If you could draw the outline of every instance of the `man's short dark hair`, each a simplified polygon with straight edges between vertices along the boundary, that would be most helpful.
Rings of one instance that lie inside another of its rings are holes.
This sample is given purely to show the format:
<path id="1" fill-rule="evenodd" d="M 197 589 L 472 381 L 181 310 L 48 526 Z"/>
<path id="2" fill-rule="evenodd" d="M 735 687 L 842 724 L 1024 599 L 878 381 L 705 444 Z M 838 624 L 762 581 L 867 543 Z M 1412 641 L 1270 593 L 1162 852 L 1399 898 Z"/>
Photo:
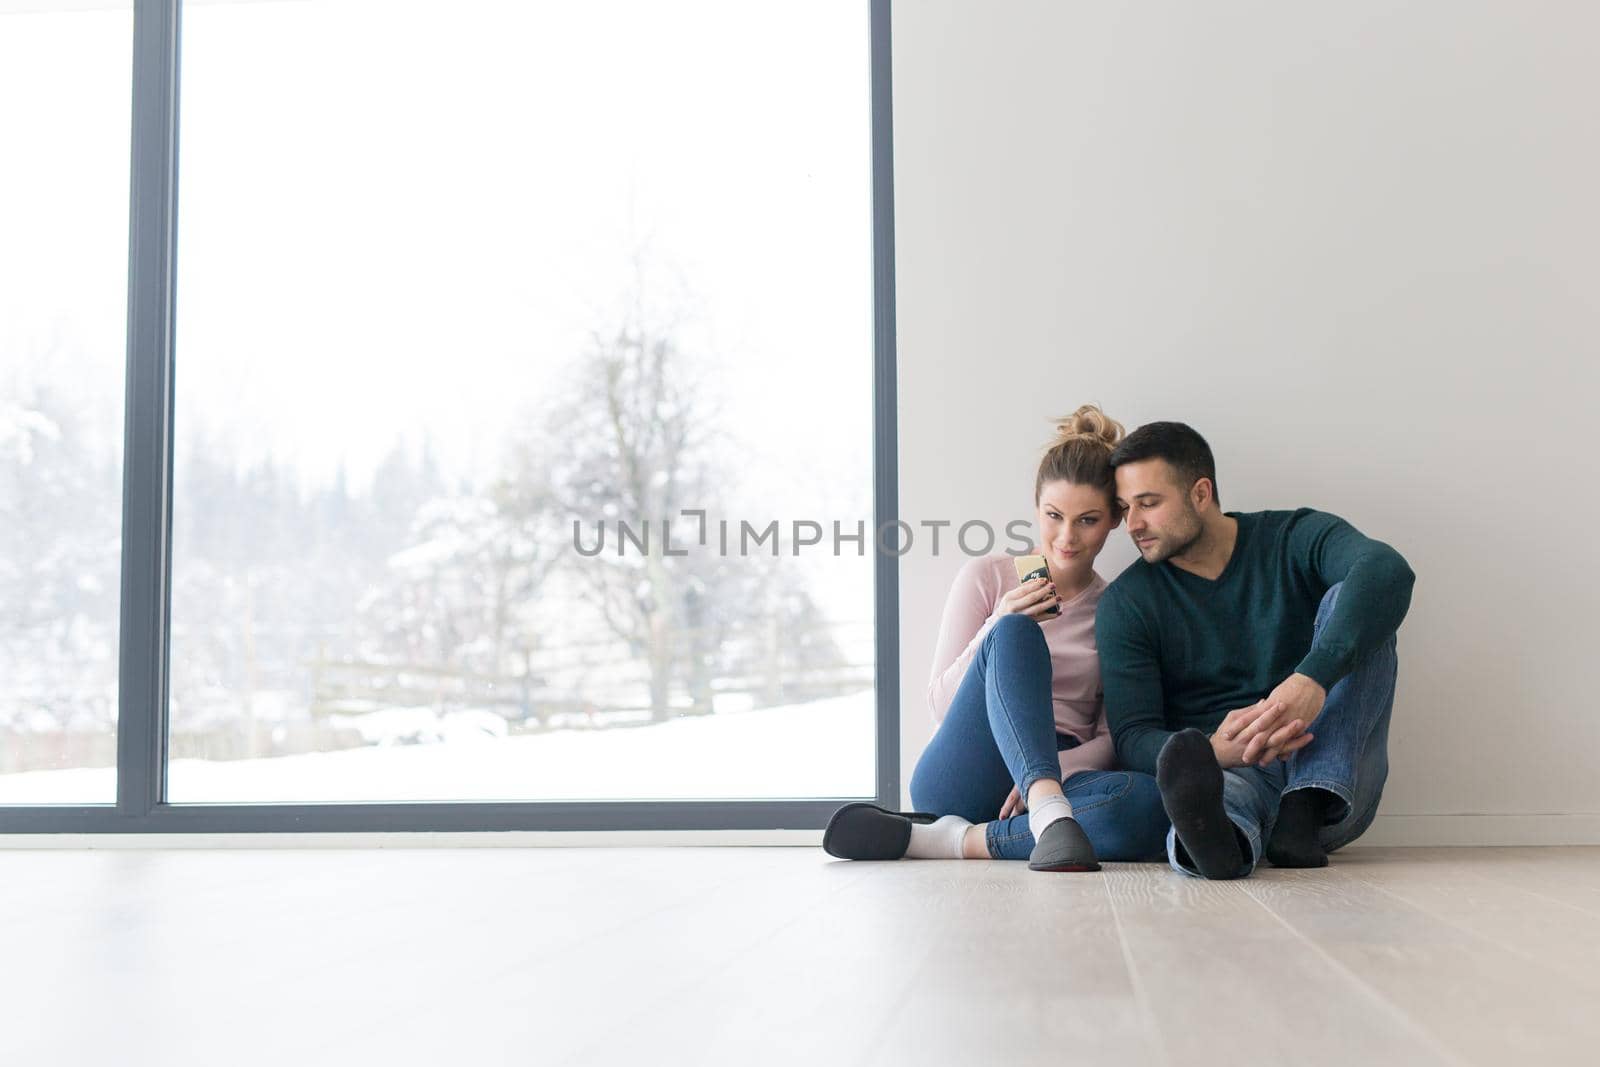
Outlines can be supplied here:
<path id="1" fill-rule="evenodd" d="M 1216 486 L 1215 462 L 1211 449 L 1202 436 L 1184 423 L 1163 421 L 1146 424 L 1133 431 L 1113 451 L 1108 462 L 1113 470 L 1121 465 L 1151 459 L 1163 459 L 1173 468 L 1178 477 L 1180 487 L 1186 491 L 1201 478 L 1210 479 L 1213 489 L 1213 497 L 1221 502 Z"/>

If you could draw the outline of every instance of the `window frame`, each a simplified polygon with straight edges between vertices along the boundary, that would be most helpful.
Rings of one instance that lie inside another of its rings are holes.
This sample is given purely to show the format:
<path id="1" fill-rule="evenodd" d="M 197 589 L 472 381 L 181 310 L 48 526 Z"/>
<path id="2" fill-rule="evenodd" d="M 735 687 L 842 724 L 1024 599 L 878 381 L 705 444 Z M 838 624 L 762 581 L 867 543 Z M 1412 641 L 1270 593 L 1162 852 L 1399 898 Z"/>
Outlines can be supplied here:
<path id="1" fill-rule="evenodd" d="M 818 829 L 844 801 L 866 799 L 897 808 L 900 794 L 898 556 L 874 550 L 876 682 L 876 796 L 780 800 L 238 804 L 168 804 L 166 794 L 173 464 L 175 265 L 177 207 L 179 70 L 182 0 L 134 0 L 128 297 L 116 804 L 0 806 L 0 833 L 120 833 L 597 831 Z M 869 0 L 873 278 L 873 530 L 898 519 L 890 0 Z"/>

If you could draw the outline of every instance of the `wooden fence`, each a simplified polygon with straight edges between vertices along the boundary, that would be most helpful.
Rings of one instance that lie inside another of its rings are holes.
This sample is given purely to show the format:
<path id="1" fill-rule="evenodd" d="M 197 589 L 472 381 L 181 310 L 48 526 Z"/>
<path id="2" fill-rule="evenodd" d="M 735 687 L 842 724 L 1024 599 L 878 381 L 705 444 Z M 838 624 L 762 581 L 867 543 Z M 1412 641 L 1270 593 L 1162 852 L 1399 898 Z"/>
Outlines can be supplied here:
<path id="1" fill-rule="evenodd" d="M 531 658 L 527 674 L 486 674 L 452 666 L 321 656 L 310 663 L 313 719 L 360 714 L 393 707 L 480 708 L 497 712 L 509 722 L 527 729 L 622 725 L 635 722 L 648 707 L 648 667 L 641 657 L 632 656 L 616 641 L 578 641 L 542 649 Z M 764 628 L 759 662 L 767 666 L 739 674 L 721 674 L 709 682 L 713 694 L 747 694 L 755 706 L 768 706 L 795 700 L 811 700 L 861 691 L 875 683 L 873 662 L 848 662 L 805 670 L 783 665 L 781 644 L 787 636 L 775 626 Z M 870 634 L 871 622 L 816 623 L 816 629 L 834 637 L 855 628 Z M 674 679 L 672 698 L 674 714 L 693 713 L 692 702 L 680 679 Z"/>

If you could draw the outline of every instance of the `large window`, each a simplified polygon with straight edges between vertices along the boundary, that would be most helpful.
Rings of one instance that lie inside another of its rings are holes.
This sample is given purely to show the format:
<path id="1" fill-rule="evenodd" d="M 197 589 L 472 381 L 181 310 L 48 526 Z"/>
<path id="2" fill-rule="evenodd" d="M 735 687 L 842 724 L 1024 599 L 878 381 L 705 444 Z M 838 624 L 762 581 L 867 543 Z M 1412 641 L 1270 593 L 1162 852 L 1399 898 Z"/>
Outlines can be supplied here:
<path id="1" fill-rule="evenodd" d="M 126 322 L 131 6 L 115 3 L 84 11 L 81 4 L 43 3 L 0 7 L 0 218 L 0 633 L 0 803 L 109 803 L 115 799 L 124 329 Z"/>
<path id="2" fill-rule="evenodd" d="M 140 3 L 135 53 L 133 286 L 125 290 L 129 12 L 35 14 L 73 56 L 73 71 L 6 36 L 33 66 L 0 70 L 39 102 L 27 128 L 64 141 L 65 104 L 37 90 L 45 70 L 113 120 L 75 123 L 73 143 L 120 217 L 84 209 L 89 186 L 28 171 L 0 205 L 41 197 L 71 225 L 29 219 L 48 255 L 68 228 L 108 256 L 110 268 L 62 275 L 98 360 L 56 370 L 93 428 L 61 455 L 85 466 L 72 488 L 100 509 L 32 537 L 101 553 L 50 580 L 74 597 L 74 631 L 99 659 L 53 645 L 72 671 L 1 708 L 54 708 L 56 734 L 90 733 L 0 774 L 0 805 L 119 803 L 123 828 L 427 828 L 817 824 L 833 800 L 894 795 L 893 558 L 874 553 L 874 529 L 893 518 L 886 5 L 839 0 L 784 9 L 740 2 L 267 2 L 187 5 Z M 124 292 L 131 292 L 129 522 L 125 579 L 151 572 L 148 618 L 163 642 L 126 642 L 121 767 L 114 761 Z M 0 267 L 48 290 L 52 279 L 0 246 Z M 87 55 L 82 26 L 92 19 L 123 67 Z M 33 617 L 66 628 L 66 603 L 39 599 Z M 71 824 L 11 811 L 0 818 L 21 829 Z M 157 219 L 169 244 L 140 238 Z M 34 478 L 35 496 L 67 491 Z"/>

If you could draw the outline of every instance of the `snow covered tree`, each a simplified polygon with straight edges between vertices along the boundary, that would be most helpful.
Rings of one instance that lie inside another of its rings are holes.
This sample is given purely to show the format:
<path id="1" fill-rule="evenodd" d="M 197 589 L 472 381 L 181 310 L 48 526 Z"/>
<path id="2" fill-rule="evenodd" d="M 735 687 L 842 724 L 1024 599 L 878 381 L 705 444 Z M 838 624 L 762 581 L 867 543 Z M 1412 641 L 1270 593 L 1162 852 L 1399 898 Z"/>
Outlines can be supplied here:
<path id="1" fill-rule="evenodd" d="M 785 653 L 732 640 L 768 618 L 811 643 L 821 617 L 798 570 L 771 556 L 723 557 L 715 532 L 701 546 L 699 522 L 684 511 L 705 511 L 708 524 L 716 522 L 740 474 L 738 443 L 725 431 L 708 366 L 679 343 L 680 330 L 650 322 L 637 305 L 618 329 L 593 333 L 558 401 L 538 423 L 547 428 L 535 446 L 523 449 L 522 477 L 538 471 L 569 530 L 577 519 L 591 545 L 597 522 L 609 527 L 611 539 L 600 553 L 588 557 L 569 550 L 566 557 L 605 624 L 647 667 L 651 719 L 659 722 L 673 715 L 672 688 L 680 684 L 695 712 L 712 711 L 713 681 L 720 673 L 755 673 L 748 658 L 764 654 L 773 670 Z M 619 547 L 619 522 L 634 536 Z M 664 543 L 663 522 L 671 521 L 671 545 Z"/>
<path id="2" fill-rule="evenodd" d="M 682 531 L 681 510 L 715 507 L 717 422 L 695 365 L 669 336 L 636 320 L 616 330 L 592 335 L 572 388 L 549 424 L 560 429 L 550 440 L 550 485 L 562 514 L 583 521 L 618 520 L 652 541 L 648 549 L 572 561 L 589 580 L 596 607 L 613 633 L 648 664 L 650 717 L 657 722 L 670 717 L 670 685 L 681 655 L 694 663 L 706 650 L 702 633 L 685 627 L 685 597 L 694 587 L 686 557 L 668 557 L 661 542 L 663 520 L 676 519 Z"/>

